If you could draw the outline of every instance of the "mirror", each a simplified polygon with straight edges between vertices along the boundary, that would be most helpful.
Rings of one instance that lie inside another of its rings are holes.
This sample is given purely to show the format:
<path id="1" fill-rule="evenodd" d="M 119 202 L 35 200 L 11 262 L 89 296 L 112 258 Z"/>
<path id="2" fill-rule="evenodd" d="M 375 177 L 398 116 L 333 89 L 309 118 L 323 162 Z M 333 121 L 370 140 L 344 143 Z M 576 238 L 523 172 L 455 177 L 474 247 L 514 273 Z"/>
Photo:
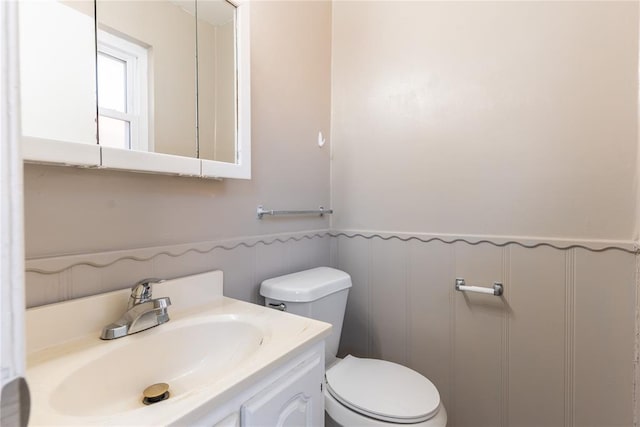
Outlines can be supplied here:
<path id="1" fill-rule="evenodd" d="M 249 3 L 242 3 L 236 6 L 224 0 L 88 0 L 21 0 L 21 56 L 24 157 L 26 161 L 53 163 L 210 177 L 250 178 Z"/>
<path id="2" fill-rule="evenodd" d="M 236 49 L 235 7 L 224 0 L 198 0 L 196 14 L 197 18 L 198 62 L 198 145 L 200 158 L 231 163 L 236 163 L 237 118 L 236 63 Z"/>
<path id="3" fill-rule="evenodd" d="M 60 141 L 96 145 L 96 89 L 94 9 L 93 0 L 67 1 L 47 0 L 19 1 L 19 35 L 22 135 L 37 140 Z"/>
<path id="4" fill-rule="evenodd" d="M 224 0 L 97 0 L 97 66 L 100 145 L 236 163 L 236 124 L 235 7 Z"/>

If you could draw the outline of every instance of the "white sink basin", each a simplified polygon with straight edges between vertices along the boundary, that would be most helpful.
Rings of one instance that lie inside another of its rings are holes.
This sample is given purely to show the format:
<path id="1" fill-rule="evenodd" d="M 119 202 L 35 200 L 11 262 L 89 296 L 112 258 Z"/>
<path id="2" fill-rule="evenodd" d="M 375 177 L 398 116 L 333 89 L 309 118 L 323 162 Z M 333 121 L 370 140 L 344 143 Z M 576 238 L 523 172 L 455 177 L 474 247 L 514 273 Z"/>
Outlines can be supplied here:
<path id="1" fill-rule="evenodd" d="M 27 377 L 32 399 L 30 425 L 192 425 L 204 414 L 215 410 L 244 388 L 249 387 L 290 358 L 327 336 L 332 328 L 328 324 L 228 298 L 222 296 L 222 272 L 217 271 L 168 281 L 154 287 L 154 297 L 170 297 L 173 303 L 169 308 L 170 321 L 139 333 L 108 341 L 99 340 L 101 328 L 118 318 L 126 308 L 130 291 L 126 290 L 27 310 Z M 142 404 L 143 390 L 154 383 L 169 383 L 169 399 L 149 405 Z"/>
<path id="2" fill-rule="evenodd" d="M 123 338 L 119 346 L 114 342 L 107 342 L 103 344 L 114 349 L 70 371 L 67 377 L 52 391 L 51 406 L 62 414 L 78 416 L 107 415 L 133 410 L 142 407 L 141 396 L 144 389 L 154 383 L 169 383 L 172 400 L 209 384 L 214 383 L 244 361 L 259 349 L 264 337 L 264 331 L 252 324 L 227 315 L 217 316 L 194 323 L 184 322 L 168 323 L 149 331 Z"/>

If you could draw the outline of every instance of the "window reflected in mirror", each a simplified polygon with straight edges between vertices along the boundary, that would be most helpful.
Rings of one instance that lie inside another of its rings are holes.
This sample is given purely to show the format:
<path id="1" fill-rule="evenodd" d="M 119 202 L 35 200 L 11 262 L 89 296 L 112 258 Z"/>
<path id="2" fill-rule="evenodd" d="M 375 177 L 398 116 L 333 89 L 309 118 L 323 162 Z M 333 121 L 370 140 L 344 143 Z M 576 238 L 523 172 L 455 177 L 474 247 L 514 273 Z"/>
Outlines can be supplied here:
<path id="1" fill-rule="evenodd" d="M 153 151 L 153 147 L 150 143 L 148 136 L 149 122 L 148 124 L 149 109 L 147 93 L 149 88 L 148 59 L 148 48 L 100 30 L 98 34 L 97 57 L 99 129 L 99 140 L 101 145 L 111 147 L 144 151 Z"/>
<path id="2" fill-rule="evenodd" d="M 195 0 L 185 1 L 150 0 L 98 0 L 96 4 L 98 51 L 98 76 L 99 140 L 101 145 L 189 157 L 197 157 L 196 123 L 196 46 Z"/>

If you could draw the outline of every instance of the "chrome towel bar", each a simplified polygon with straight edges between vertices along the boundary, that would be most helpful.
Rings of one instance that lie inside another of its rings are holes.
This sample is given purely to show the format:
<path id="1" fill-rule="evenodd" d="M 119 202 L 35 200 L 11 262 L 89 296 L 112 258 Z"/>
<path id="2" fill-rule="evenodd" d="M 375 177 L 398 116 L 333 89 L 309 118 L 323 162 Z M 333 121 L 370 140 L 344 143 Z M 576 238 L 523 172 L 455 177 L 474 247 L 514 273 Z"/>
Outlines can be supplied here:
<path id="1" fill-rule="evenodd" d="M 273 216 L 282 215 L 316 215 L 323 216 L 326 214 L 332 214 L 334 210 L 330 209 L 326 209 L 321 206 L 315 210 L 270 210 L 264 209 L 262 205 L 257 207 L 257 219 L 263 219 L 263 215 L 269 215 Z"/>
<path id="2" fill-rule="evenodd" d="M 502 296 L 504 291 L 503 284 L 495 281 L 492 288 L 476 286 L 466 286 L 464 278 L 457 278 L 455 281 L 455 289 L 458 291 L 474 292 L 492 295 L 497 296 Z"/>

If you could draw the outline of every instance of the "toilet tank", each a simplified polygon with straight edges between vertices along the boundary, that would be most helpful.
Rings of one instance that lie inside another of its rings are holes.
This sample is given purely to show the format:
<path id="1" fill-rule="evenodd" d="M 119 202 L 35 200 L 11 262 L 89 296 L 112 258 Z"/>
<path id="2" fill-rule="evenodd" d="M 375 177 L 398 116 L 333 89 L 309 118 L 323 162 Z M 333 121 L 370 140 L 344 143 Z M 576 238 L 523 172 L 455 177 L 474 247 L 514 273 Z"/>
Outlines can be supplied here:
<path id="1" fill-rule="evenodd" d="M 319 267 L 269 279 L 262 282 L 260 289 L 260 294 L 265 297 L 265 305 L 269 307 L 280 308 L 287 312 L 330 323 L 333 327 L 331 334 L 325 339 L 325 362 L 328 366 L 335 360 L 340 339 L 349 288 L 352 286 L 350 275 L 342 271 L 327 267 Z"/>

